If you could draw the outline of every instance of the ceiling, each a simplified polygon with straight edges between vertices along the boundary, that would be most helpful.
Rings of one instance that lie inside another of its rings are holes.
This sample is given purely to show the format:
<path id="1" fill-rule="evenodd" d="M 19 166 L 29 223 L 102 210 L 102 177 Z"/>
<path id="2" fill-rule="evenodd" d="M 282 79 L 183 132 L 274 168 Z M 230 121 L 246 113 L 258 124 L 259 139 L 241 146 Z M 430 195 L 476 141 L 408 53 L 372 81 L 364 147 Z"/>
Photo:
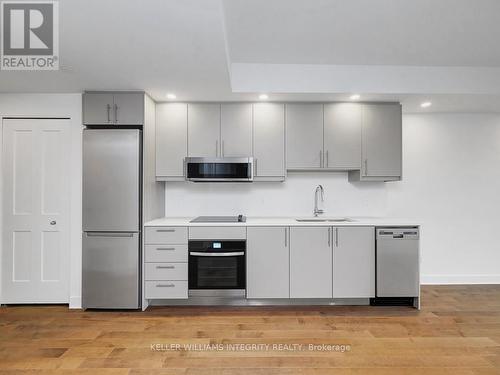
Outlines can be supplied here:
<path id="1" fill-rule="evenodd" d="M 177 100 L 202 101 L 226 101 L 255 100 L 260 93 L 268 93 L 271 100 L 310 101 L 333 100 L 348 100 L 351 93 L 360 93 L 362 100 L 402 101 L 404 112 L 473 112 L 477 111 L 500 112 L 500 45 L 496 40 L 500 32 L 500 3 L 496 0 L 421 0 L 412 2 L 396 0 L 203 0 L 64 0 L 60 3 L 60 71 L 0 71 L 0 92 L 80 92 L 86 89 L 143 89 L 159 101 L 164 101 L 168 92 L 176 93 Z M 433 101 L 431 108 L 421 109 L 420 103 L 425 100 Z"/>

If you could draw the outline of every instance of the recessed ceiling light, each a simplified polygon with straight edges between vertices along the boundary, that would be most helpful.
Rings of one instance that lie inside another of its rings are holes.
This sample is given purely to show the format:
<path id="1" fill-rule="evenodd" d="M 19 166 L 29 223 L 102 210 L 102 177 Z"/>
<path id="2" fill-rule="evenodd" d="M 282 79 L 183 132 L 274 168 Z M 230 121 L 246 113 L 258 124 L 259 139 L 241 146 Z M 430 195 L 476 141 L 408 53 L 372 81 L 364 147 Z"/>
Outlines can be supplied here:
<path id="1" fill-rule="evenodd" d="M 358 100 L 360 99 L 360 95 L 358 94 L 354 94 L 350 96 L 350 99 L 353 100 Z"/>
<path id="2" fill-rule="evenodd" d="M 167 99 L 172 99 L 170 100 L 176 99 L 176 95 L 171 93 L 167 93 L 169 94 L 166 94 Z"/>
<path id="3" fill-rule="evenodd" d="M 259 99 L 262 100 L 267 100 L 269 98 L 267 94 L 261 94 L 260 96 L 259 94 Z"/>
<path id="4" fill-rule="evenodd" d="M 423 108 L 427 108 L 431 106 L 433 104 L 429 101 L 425 101 L 427 102 L 423 102 L 419 105 Z"/>

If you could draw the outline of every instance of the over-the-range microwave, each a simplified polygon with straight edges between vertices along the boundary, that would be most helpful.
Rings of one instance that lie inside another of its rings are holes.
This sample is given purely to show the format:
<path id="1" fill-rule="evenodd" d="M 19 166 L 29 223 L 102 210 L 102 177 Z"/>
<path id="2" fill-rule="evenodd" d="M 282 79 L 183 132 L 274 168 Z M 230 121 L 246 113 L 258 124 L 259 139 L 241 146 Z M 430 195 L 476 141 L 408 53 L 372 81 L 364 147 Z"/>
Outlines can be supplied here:
<path id="1" fill-rule="evenodd" d="M 225 157 L 221 158 L 199 157 L 186 157 L 185 162 L 186 180 L 196 182 L 253 182 L 253 157 Z"/>

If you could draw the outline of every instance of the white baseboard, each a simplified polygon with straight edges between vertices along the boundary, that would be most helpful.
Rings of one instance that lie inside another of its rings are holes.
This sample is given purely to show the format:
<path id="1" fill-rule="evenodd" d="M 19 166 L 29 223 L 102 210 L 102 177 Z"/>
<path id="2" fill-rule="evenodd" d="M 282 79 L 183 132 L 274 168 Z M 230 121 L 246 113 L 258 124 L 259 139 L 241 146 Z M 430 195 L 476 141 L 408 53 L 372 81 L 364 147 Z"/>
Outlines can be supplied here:
<path id="1" fill-rule="evenodd" d="M 81 309 L 82 305 L 81 298 L 81 296 L 70 296 L 69 308 L 72 309 Z"/>
<path id="2" fill-rule="evenodd" d="M 470 275 L 421 275 L 421 285 L 444 285 L 451 284 L 449 285 L 458 284 L 500 284 L 500 274 Z"/>

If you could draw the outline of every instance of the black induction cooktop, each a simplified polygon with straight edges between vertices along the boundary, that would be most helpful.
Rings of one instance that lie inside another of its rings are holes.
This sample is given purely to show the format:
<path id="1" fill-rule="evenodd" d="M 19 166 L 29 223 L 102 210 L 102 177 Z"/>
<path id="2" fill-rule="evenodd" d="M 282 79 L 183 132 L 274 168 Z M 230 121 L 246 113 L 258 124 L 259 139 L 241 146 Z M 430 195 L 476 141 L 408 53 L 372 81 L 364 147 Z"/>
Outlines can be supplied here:
<path id="1" fill-rule="evenodd" d="M 189 222 L 193 223 L 237 223 L 246 222 L 246 217 L 242 215 L 237 215 L 239 216 L 199 216 Z"/>

